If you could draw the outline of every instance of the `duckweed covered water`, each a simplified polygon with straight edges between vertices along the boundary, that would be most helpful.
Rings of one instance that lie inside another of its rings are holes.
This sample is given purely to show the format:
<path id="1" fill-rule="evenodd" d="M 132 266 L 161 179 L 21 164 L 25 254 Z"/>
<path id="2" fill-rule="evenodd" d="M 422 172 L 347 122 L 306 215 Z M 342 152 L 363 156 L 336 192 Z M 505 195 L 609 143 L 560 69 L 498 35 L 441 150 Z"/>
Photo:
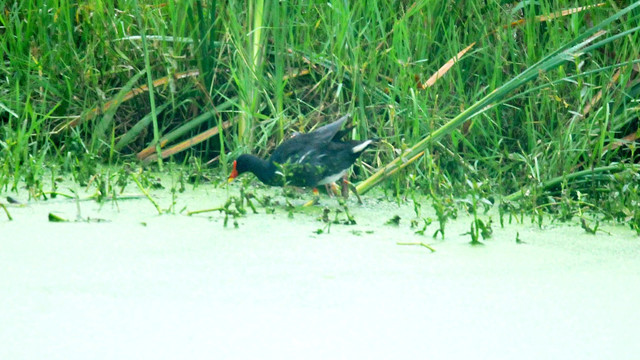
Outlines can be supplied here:
<path id="1" fill-rule="evenodd" d="M 554 225 L 541 229 L 529 223 L 508 225 L 504 230 L 494 223 L 494 236 L 482 246 L 470 246 L 468 231 L 471 217 L 461 217 L 448 223 L 444 241 L 430 237 L 437 227 L 435 219 L 422 237 L 409 223 L 416 216 L 411 202 L 401 205 L 367 194 L 361 207 L 351 198 L 348 203 L 357 225 L 332 224 L 329 228 L 321 219 L 326 205 L 331 221 L 340 207 L 334 199 L 323 196 L 319 205 L 303 211 L 294 209 L 292 219 L 281 198 L 272 215 L 257 205 L 258 215 L 250 213 L 223 227 L 224 215 L 218 211 L 187 216 L 186 211 L 220 207 L 228 197 L 239 193 L 237 186 L 226 190 L 205 185 L 178 195 L 174 214 L 158 215 L 151 203 L 144 198 L 99 204 L 94 201 L 57 200 L 32 202 L 8 206 L 13 222 L 0 216 L 0 295 L 0 359 L 234 358 L 473 358 L 538 359 L 542 358 L 633 359 L 640 351 L 637 335 L 640 328 L 640 239 L 624 227 L 604 227 L 605 232 L 589 236 L 578 224 Z M 171 205 L 170 191 L 161 190 L 151 193 L 163 209 Z M 79 206 L 81 222 L 48 222 L 49 212 L 66 219 L 76 220 Z M 422 207 L 422 217 L 436 218 L 427 202 Z M 428 243 L 436 252 L 421 246 L 404 246 L 397 243 Z M 384 224 L 398 214 L 399 225 Z M 293 203 L 302 204 L 311 195 L 304 195 Z M 523 243 L 516 243 L 516 232 Z M 267 192 L 256 191 L 258 198 Z"/>

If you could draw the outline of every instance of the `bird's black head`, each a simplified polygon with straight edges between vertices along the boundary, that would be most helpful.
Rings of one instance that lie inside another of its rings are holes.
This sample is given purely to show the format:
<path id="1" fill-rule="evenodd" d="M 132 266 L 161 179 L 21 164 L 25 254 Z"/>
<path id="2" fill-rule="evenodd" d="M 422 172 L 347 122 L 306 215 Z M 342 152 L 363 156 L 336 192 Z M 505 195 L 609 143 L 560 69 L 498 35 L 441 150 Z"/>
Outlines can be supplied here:
<path id="1" fill-rule="evenodd" d="M 234 179 L 241 174 L 250 170 L 248 165 L 252 162 L 251 159 L 251 155 L 242 154 L 233 162 L 233 167 L 230 175 L 227 181 L 231 182 Z"/>
<path id="2" fill-rule="evenodd" d="M 277 168 L 271 161 L 266 161 L 250 154 L 242 154 L 233 163 L 233 168 L 228 180 L 230 182 L 244 172 L 253 172 L 264 184 L 272 184 Z"/>

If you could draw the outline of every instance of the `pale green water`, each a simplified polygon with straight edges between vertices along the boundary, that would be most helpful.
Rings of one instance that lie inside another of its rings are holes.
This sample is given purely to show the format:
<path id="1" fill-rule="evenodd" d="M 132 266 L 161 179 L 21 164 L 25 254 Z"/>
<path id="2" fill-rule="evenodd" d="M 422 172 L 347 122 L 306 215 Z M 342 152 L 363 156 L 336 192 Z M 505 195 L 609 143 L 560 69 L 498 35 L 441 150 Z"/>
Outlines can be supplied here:
<path id="1" fill-rule="evenodd" d="M 349 203 L 358 225 L 333 225 L 329 234 L 314 234 L 324 224 L 317 220 L 322 206 L 289 219 L 281 205 L 274 214 L 249 214 L 239 220 L 239 229 L 222 227 L 222 216 L 216 212 L 189 217 L 181 215 L 158 215 L 146 198 L 99 205 L 92 201 L 80 203 L 82 216 L 109 220 L 102 223 L 51 223 L 46 219 L 49 212 L 74 220 L 78 209 L 73 201 L 43 202 L 8 208 L 15 220 L 11 222 L 0 212 L 0 359 L 109 359 L 132 358 L 174 359 L 247 358 L 294 358 L 587 359 L 635 359 L 640 351 L 637 335 L 640 331 L 640 239 L 624 227 L 603 227 L 612 234 L 587 235 L 577 224 L 557 226 L 542 230 L 532 225 L 494 226 L 494 237 L 481 247 L 468 246 L 469 218 L 461 218 L 448 225 L 445 241 L 414 235 L 408 224 L 414 216 L 412 204 L 400 206 L 367 195 L 364 207 Z M 179 194 L 176 209 L 195 210 L 220 206 L 237 188 L 227 191 L 204 185 L 186 194 Z M 432 253 L 424 247 L 395 245 L 397 241 L 430 243 L 438 252 Z M 169 190 L 153 192 L 162 207 L 170 205 Z M 402 218 L 399 228 L 381 224 L 397 213 Z M 337 209 L 335 200 L 323 197 L 322 204 Z M 423 215 L 434 217 L 428 204 L 423 205 Z M 527 244 L 515 244 L 516 231 Z M 426 232 L 431 235 L 437 226 L 433 223 Z"/>

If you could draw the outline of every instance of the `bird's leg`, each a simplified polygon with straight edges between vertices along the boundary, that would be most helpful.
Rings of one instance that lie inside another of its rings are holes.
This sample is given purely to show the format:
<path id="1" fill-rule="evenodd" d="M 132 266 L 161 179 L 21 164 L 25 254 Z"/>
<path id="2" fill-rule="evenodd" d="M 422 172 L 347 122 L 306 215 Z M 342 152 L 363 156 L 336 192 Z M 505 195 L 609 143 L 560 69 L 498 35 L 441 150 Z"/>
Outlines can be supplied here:
<path id="1" fill-rule="evenodd" d="M 349 194 L 349 190 L 348 185 L 349 184 L 347 174 L 343 175 L 342 181 L 341 194 L 343 198 L 348 199 Z"/>
<path id="2" fill-rule="evenodd" d="M 325 187 L 326 192 L 331 198 L 333 192 L 331 188 L 331 184 L 326 184 L 324 185 Z"/>
<path id="3" fill-rule="evenodd" d="M 354 193 L 358 200 L 358 204 L 363 204 L 363 203 L 358 193 L 356 188 L 353 184 L 348 181 L 346 175 L 343 179 L 342 194 L 342 195 L 345 199 L 348 198 L 349 190 L 350 188 L 353 193 Z"/>
<path id="4" fill-rule="evenodd" d="M 328 195 L 331 197 L 338 194 L 337 190 L 337 186 L 335 183 L 331 183 L 329 184 L 325 184 L 325 188 Z"/>

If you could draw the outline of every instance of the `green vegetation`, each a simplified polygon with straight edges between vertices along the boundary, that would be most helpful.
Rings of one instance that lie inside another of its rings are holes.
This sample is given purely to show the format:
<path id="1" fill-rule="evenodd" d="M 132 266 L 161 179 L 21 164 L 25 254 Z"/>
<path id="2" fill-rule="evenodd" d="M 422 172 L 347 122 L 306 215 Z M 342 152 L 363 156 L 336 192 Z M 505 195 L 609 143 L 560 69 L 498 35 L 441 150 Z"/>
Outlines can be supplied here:
<path id="1" fill-rule="evenodd" d="M 280 1 L 276 0 L 171 2 L 134 0 L 81 3 L 38 0 L 0 3 L 0 192 L 17 192 L 24 183 L 32 197 L 39 198 L 57 191 L 43 188 L 46 180 L 69 175 L 79 184 L 95 186 L 100 194 L 114 196 L 131 181 L 143 189 L 139 167 L 166 171 L 164 162 L 184 164 L 189 170 L 188 180 L 197 183 L 225 179 L 229 161 L 243 151 L 265 156 L 294 131 L 307 131 L 350 112 L 354 118 L 353 138 L 380 138 L 380 144 L 357 163 L 352 180 L 361 194 L 376 186 L 399 199 L 414 191 L 432 198 L 440 226 L 436 233 L 444 237 L 445 223 L 461 207 L 475 216 L 470 233 L 475 242 L 488 221 L 479 219 L 478 207 L 499 203 L 502 225 L 505 214 L 519 222 L 529 215 L 534 223 L 579 218 L 585 224 L 609 219 L 626 224 L 640 235 L 640 167 L 636 150 L 640 112 L 640 2 L 612 1 L 599 4 L 563 0 L 442 2 L 437 0 L 350 2 Z M 229 214 L 240 213 L 242 195 L 219 210 Z M 123 169 L 111 174 L 104 165 Z M 160 214 L 163 210 L 148 196 Z"/>

